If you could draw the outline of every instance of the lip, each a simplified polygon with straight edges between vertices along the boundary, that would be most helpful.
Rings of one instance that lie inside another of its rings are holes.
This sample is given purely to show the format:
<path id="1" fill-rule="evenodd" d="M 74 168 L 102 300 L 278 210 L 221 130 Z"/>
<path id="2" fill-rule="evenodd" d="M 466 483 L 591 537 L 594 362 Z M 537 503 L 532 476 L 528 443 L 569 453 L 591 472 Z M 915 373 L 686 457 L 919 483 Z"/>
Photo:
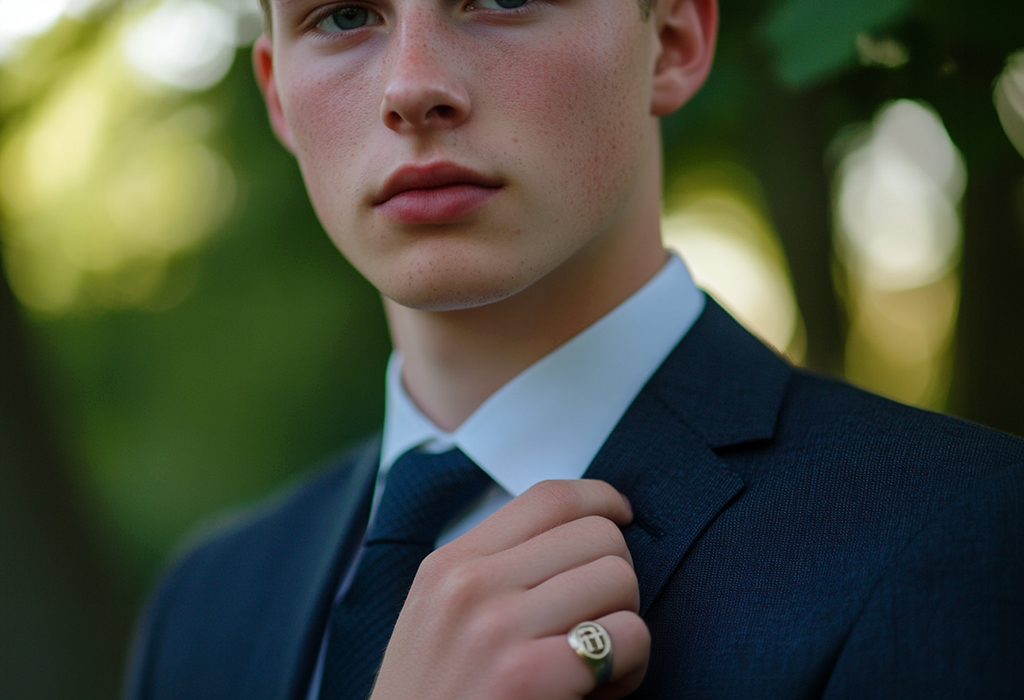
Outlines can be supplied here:
<path id="1" fill-rule="evenodd" d="M 373 207 L 385 217 L 400 223 L 413 224 L 433 224 L 454 222 L 476 211 L 504 187 L 502 180 L 482 174 L 472 169 L 449 162 L 432 163 L 401 166 L 389 176 L 378 194 L 372 201 Z"/>

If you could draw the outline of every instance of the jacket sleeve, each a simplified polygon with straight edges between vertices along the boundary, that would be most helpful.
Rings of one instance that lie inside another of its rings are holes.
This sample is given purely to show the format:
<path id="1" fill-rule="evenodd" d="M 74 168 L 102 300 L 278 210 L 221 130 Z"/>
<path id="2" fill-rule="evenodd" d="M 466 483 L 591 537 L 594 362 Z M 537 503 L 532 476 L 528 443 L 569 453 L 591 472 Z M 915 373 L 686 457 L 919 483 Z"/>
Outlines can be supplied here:
<path id="1" fill-rule="evenodd" d="M 830 699 L 851 698 L 951 699 L 956 698 L 1024 698 L 1024 468 L 1018 464 L 994 473 L 954 502 L 917 533 L 872 592 L 838 656 L 823 697 Z"/>
<path id="2" fill-rule="evenodd" d="M 163 623 L 169 603 L 173 598 L 181 572 L 187 560 L 183 560 L 167 572 L 160 584 L 151 595 L 136 626 L 133 641 L 129 651 L 127 666 L 122 696 L 123 700 L 148 700 L 153 697 L 152 684 L 155 662 L 158 657 Z"/>

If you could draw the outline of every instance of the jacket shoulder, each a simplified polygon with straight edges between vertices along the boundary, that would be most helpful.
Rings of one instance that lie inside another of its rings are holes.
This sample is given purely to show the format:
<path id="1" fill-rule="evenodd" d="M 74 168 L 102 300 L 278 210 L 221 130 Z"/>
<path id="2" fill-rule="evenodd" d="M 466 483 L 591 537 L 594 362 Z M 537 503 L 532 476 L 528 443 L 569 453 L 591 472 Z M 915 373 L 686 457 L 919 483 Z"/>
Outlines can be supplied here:
<path id="1" fill-rule="evenodd" d="M 141 618 L 131 656 L 126 693 L 127 698 L 210 697 L 262 697 L 256 690 L 246 691 L 236 680 L 262 656 L 268 669 L 290 654 L 294 663 L 302 663 L 310 650 L 302 648 L 307 635 L 297 625 L 310 619 L 309 613 L 327 604 L 342 553 L 361 537 L 378 462 L 379 440 L 373 439 L 326 463 L 263 502 L 209 522 L 188 538 L 156 587 Z"/>
<path id="2" fill-rule="evenodd" d="M 1013 465 L 1024 466 L 1024 440 L 1002 432 L 955 417 L 901 404 L 842 382 L 797 369 L 791 377 L 778 428 L 782 435 L 802 445 L 882 466 L 887 465 L 896 473 L 913 469 L 916 464 L 929 475 L 933 484 L 951 482 L 961 478 L 971 480 Z"/>
<path id="3" fill-rule="evenodd" d="M 299 475 L 260 501 L 215 515 L 201 523 L 188 534 L 177 549 L 163 578 L 169 580 L 192 569 L 210 564 L 237 566 L 247 561 L 251 562 L 256 554 L 265 555 L 278 544 L 290 546 L 296 533 L 305 531 L 317 520 L 326 516 L 351 489 L 359 488 L 368 476 L 365 472 L 368 468 L 376 469 L 379 440 L 372 439 L 338 453 L 305 470 Z"/>

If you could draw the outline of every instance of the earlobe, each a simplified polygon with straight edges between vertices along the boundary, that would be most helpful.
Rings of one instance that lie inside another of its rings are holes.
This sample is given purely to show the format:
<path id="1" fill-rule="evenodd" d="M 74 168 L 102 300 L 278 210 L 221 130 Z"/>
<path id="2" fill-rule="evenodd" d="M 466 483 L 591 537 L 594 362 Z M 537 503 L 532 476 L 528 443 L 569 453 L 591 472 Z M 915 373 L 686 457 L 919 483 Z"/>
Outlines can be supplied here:
<path id="1" fill-rule="evenodd" d="M 281 103 L 274 72 L 272 41 L 268 35 L 264 34 L 257 39 L 253 46 L 253 63 L 255 75 L 266 104 L 270 121 L 275 134 L 281 143 L 290 151 L 294 152 L 293 140 L 290 128 L 285 117 Z"/>
<path id="2" fill-rule="evenodd" d="M 660 0 L 655 19 L 660 48 L 654 68 L 651 112 L 655 116 L 664 116 L 677 110 L 695 94 L 706 80 L 713 60 L 717 33 L 718 17 L 717 0 Z"/>

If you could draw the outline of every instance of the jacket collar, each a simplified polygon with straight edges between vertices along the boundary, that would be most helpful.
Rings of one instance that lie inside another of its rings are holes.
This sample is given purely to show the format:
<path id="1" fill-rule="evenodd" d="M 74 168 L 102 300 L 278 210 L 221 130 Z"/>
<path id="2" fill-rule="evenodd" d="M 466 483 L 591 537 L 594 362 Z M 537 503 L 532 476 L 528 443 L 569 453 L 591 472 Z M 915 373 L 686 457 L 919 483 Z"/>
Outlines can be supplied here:
<path id="1" fill-rule="evenodd" d="M 641 614 L 645 613 L 694 541 L 743 488 L 745 482 L 722 463 L 714 450 L 773 437 L 785 390 L 792 368 L 732 320 L 710 297 L 703 313 L 689 333 L 645 386 L 595 459 L 585 476 L 606 480 L 630 498 L 636 521 L 624 531 L 640 584 Z"/>

